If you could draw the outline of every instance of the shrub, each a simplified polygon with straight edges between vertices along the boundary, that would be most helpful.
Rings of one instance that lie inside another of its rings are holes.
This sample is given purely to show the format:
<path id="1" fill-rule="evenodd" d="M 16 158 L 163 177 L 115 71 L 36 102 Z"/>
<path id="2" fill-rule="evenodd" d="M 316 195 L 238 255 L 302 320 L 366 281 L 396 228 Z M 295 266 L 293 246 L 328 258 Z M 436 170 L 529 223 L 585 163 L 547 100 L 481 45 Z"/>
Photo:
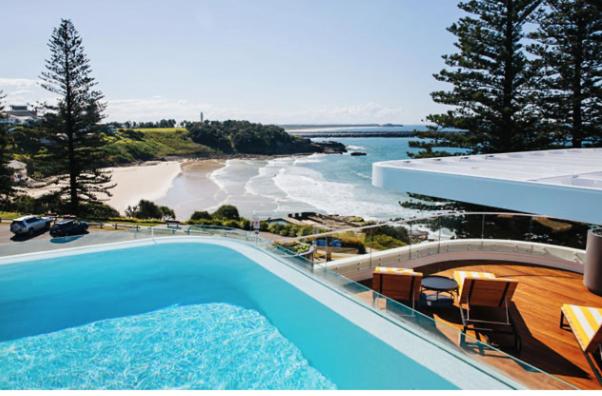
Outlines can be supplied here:
<path id="1" fill-rule="evenodd" d="M 366 239 L 366 245 L 374 249 L 381 250 L 385 250 L 403 246 L 407 245 L 404 242 L 385 234 L 378 234 Z"/>
<path id="2" fill-rule="evenodd" d="M 110 206 L 99 202 L 90 202 L 82 205 L 81 210 L 81 216 L 90 219 L 96 219 L 103 220 L 116 217 L 120 215 L 118 211 Z"/>
<path id="3" fill-rule="evenodd" d="M 175 212 L 170 208 L 163 206 L 159 206 L 152 202 L 147 200 L 141 200 L 138 204 L 133 207 L 129 206 L 126 210 L 126 216 L 141 219 L 156 219 L 171 218 L 175 218 Z"/>
<path id="4" fill-rule="evenodd" d="M 163 219 L 164 218 L 175 219 L 175 211 L 172 209 L 166 206 L 160 206 L 159 209 L 161 211 Z"/>
<path id="5" fill-rule="evenodd" d="M 239 213 L 236 207 L 232 205 L 222 205 L 211 215 L 215 218 L 223 219 L 238 220 L 240 219 Z"/>
<path id="6" fill-rule="evenodd" d="M 351 232 L 349 233 L 338 234 L 333 237 L 340 240 L 343 247 L 353 248 L 357 249 L 359 254 L 366 254 L 365 244 L 359 236 Z"/>
<path id="7" fill-rule="evenodd" d="M 244 218 L 241 218 L 240 222 L 239 220 L 240 227 L 241 229 L 246 230 L 251 230 L 251 223 L 248 219 Z"/>
<path id="8" fill-rule="evenodd" d="M 371 233 L 375 235 L 380 235 L 378 234 L 386 235 L 405 243 L 406 245 L 410 241 L 409 237 L 408 232 L 405 227 L 397 227 L 386 225 L 372 229 Z"/>
<path id="9" fill-rule="evenodd" d="M 190 221 L 209 220 L 212 218 L 208 211 L 196 211 L 191 215 L 190 220 Z"/>
<path id="10" fill-rule="evenodd" d="M 225 227 L 232 228 L 241 228 L 240 226 L 240 222 L 237 220 L 224 220 L 221 225 Z"/>
<path id="11" fill-rule="evenodd" d="M 63 199 L 57 194 L 51 193 L 35 198 L 23 195 L 15 198 L 9 207 L 13 211 L 26 214 L 36 214 L 55 213 L 63 215 L 66 214 L 71 214 L 68 202 Z M 115 209 L 101 202 L 82 202 L 80 205 L 80 216 L 89 219 L 107 219 L 119 216 L 119 212 Z"/>

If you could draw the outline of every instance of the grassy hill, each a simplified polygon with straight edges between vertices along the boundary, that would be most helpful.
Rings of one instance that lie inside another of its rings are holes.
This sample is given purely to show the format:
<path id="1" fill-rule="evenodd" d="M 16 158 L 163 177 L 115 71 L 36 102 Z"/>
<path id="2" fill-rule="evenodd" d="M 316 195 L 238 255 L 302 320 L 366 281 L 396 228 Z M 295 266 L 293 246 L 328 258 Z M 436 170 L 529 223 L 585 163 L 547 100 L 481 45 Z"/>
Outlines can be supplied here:
<path id="1" fill-rule="evenodd" d="M 185 128 L 141 128 L 137 129 L 120 130 L 114 135 L 106 137 L 107 143 L 105 150 L 107 153 L 107 165 L 130 163 L 138 161 L 144 161 L 158 159 L 171 156 L 201 156 L 211 154 L 214 150 L 206 146 L 192 141 L 188 132 Z"/>

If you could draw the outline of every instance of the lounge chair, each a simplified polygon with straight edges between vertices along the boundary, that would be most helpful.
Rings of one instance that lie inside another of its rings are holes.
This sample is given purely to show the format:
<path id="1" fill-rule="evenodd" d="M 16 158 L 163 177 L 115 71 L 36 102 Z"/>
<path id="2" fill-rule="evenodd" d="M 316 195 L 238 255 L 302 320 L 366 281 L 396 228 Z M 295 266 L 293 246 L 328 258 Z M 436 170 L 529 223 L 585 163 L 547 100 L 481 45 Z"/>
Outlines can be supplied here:
<path id="1" fill-rule="evenodd" d="M 372 288 L 381 294 L 396 300 L 400 300 L 410 303 L 411 307 L 414 308 L 419 298 L 423 274 L 410 269 L 393 267 L 376 267 L 373 272 L 372 284 Z"/>
<path id="2" fill-rule="evenodd" d="M 500 278 L 496 278 L 494 274 L 486 272 L 460 271 L 455 271 L 453 276 L 459 286 L 457 300 L 460 311 L 463 327 L 463 331 L 472 330 L 476 332 L 484 332 L 508 334 L 514 336 L 514 346 L 516 350 L 520 350 L 521 343 L 509 310 L 510 303 L 517 286 L 518 282 L 514 280 Z M 498 317 L 490 317 L 496 313 Z M 477 311 L 483 314 L 477 316 Z M 489 325 L 489 327 L 482 326 Z"/>
<path id="3" fill-rule="evenodd" d="M 597 349 L 602 353 L 602 308 L 598 308 L 574 305 L 564 304 L 561 308 L 560 328 L 565 328 L 565 318 L 582 350 L 586 355 L 592 353 Z"/>

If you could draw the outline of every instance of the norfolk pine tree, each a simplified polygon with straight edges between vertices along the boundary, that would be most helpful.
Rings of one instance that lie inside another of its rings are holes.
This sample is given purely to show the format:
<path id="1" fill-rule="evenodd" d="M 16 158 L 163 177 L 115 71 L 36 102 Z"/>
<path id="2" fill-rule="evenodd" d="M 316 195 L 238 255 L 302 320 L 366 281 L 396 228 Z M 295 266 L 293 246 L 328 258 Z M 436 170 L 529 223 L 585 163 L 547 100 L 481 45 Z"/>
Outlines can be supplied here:
<path id="1" fill-rule="evenodd" d="M 573 147 L 581 147 L 586 142 L 602 144 L 602 4 L 599 0 L 548 0 L 537 14 L 538 29 L 529 36 L 536 42 L 527 48 L 534 55 L 533 66 L 539 76 L 534 82 L 537 104 L 541 112 L 542 126 L 553 134 L 558 144 L 563 145 L 569 144 Z"/>
<path id="2" fill-rule="evenodd" d="M 442 128 L 450 128 L 466 132 L 462 134 L 451 134 L 437 143 L 442 146 L 461 146 L 469 148 L 472 153 L 486 153 L 527 150 L 546 144 L 546 137 L 537 132 L 537 120 L 529 87 L 532 76 L 532 70 L 523 50 L 524 26 L 539 5 L 539 0 L 471 0 L 460 2 L 457 6 L 468 14 L 449 27 L 448 31 L 455 35 L 458 52 L 442 56 L 447 67 L 434 75 L 437 80 L 451 85 L 451 89 L 431 93 L 433 101 L 453 107 L 445 113 L 428 115 L 427 120 Z"/>
<path id="3" fill-rule="evenodd" d="M 102 128 L 99 124 L 102 119 L 105 106 L 102 93 L 95 88 L 97 84 L 91 74 L 90 62 L 85 53 L 81 37 L 70 20 L 64 18 L 58 27 L 54 29 L 48 44 L 50 51 L 50 58 L 46 61 L 45 70 L 41 75 L 42 87 L 58 96 L 57 106 L 46 106 L 48 112 L 44 118 L 44 125 L 49 143 L 45 160 L 58 176 L 56 180 L 59 186 L 58 196 L 69 201 L 69 208 L 74 215 L 80 213 L 82 203 L 97 201 L 99 195 L 110 196 L 109 189 L 113 187 L 110 183 L 111 175 L 100 169 L 103 155 L 102 148 L 104 144 Z"/>

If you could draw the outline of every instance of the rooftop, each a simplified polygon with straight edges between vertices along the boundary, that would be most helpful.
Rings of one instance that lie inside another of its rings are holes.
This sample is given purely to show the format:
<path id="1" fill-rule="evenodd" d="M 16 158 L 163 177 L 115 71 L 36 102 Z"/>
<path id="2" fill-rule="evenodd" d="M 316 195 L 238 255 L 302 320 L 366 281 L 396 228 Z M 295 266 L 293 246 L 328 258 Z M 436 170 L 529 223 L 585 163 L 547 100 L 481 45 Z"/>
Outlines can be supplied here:
<path id="1" fill-rule="evenodd" d="M 602 224 L 602 213 L 597 208 L 602 199 L 602 148 L 589 148 L 585 149 L 568 149 L 435 158 L 378 162 L 373 165 L 373 185 L 399 192 L 410 192 L 494 207 L 553 216 L 565 219 L 591 223 Z"/>

